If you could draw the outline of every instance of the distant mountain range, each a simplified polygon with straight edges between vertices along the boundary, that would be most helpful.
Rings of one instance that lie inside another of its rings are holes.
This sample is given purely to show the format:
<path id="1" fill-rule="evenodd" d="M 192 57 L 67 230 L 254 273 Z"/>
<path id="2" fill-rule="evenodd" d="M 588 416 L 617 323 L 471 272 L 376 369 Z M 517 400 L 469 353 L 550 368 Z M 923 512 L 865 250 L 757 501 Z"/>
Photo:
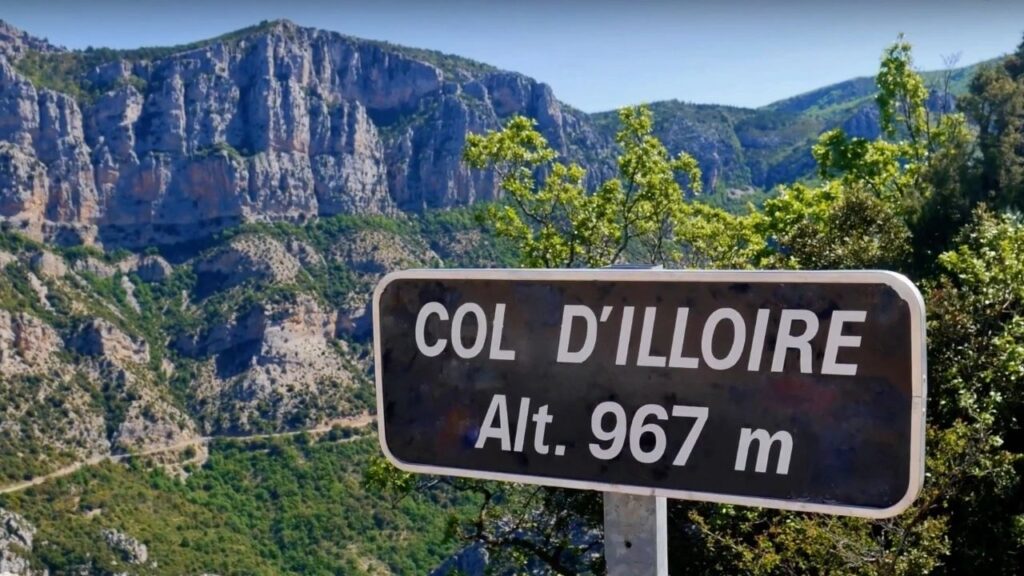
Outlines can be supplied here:
<path id="1" fill-rule="evenodd" d="M 880 134 L 879 115 L 873 98 L 877 92 L 874 77 L 862 77 L 831 85 L 755 109 L 671 101 L 663 101 L 650 104 L 655 116 L 657 134 L 673 153 L 687 151 L 698 159 L 703 170 L 706 189 L 735 197 L 754 190 L 768 190 L 779 184 L 796 181 L 814 173 L 814 162 L 809 150 L 821 133 L 839 127 L 854 136 L 874 138 Z M 935 110 L 955 107 L 954 98 L 967 92 L 971 77 L 979 67 L 996 62 L 992 60 L 947 71 L 923 72 L 924 77 L 932 90 L 929 106 Z M 614 111 L 591 115 L 605 133 L 613 132 L 616 122 Z"/>
<path id="2" fill-rule="evenodd" d="M 161 48 L 65 50 L 0 22 L 0 216 L 34 237 L 61 242 L 132 246 L 173 243 L 248 221 L 299 221 L 337 214 L 386 214 L 465 205 L 496 197 L 494 176 L 467 170 L 459 159 L 466 134 L 497 128 L 514 113 L 530 116 L 562 156 L 586 165 L 594 182 L 614 172 L 615 113 L 585 114 L 557 100 L 550 87 L 525 76 L 452 55 L 355 38 L 275 20 L 188 45 Z M 653 103 L 658 134 L 674 153 L 685 149 L 700 160 L 707 190 L 723 201 L 813 174 L 810 146 L 822 131 L 839 126 L 856 135 L 873 136 L 879 131 L 871 78 L 858 78 L 755 109 L 667 101 Z M 953 71 L 952 92 L 962 92 L 975 66 Z"/>

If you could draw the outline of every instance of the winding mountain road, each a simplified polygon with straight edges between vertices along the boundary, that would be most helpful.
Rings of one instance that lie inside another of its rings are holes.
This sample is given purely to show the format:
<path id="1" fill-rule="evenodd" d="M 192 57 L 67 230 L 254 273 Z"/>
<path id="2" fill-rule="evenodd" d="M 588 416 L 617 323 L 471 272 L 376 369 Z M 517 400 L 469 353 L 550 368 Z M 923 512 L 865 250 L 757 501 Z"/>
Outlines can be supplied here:
<path id="1" fill-rule="evenodd" d="M 130 453 L 111 455 L 96 456 L 83 461 L 76 462 L 41 476 L 6 486 L 0 487 L 0 494 L 15 493 L 73 473 L 84 467 L 97 465 L 105 461 L 118 462 L 135 457 L 141 457 L 182 450 L 189 447 L 205 445 L 217 440 L 234 440 L 243 442 L 264 439 L 295 436 L 306 433 L 311 434 L 323 434 L 339 426 L 346 426 L 354 428 L 362 428 L 370 425 L 374 420 L 374 416 L 364 412 L 355 416 L 332 420 L 312 428 L 266 434 L 205 436 L 197 437 L 172 444 Z M 344 441 L 351 441 L 358 437 L 353 437 Z"/>

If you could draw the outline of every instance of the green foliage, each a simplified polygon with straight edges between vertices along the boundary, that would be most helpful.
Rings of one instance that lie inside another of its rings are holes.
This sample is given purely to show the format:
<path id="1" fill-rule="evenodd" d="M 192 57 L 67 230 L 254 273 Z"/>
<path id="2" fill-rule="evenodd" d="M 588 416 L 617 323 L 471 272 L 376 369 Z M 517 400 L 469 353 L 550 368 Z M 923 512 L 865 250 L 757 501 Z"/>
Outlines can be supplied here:
<path id="1" fill-rule="evenodd" d="M 479 503 L 476 509 L 457 511 L 448 517 L 446 532 L 449 539 L 457 541 L 480 542 L 490 550 L 489 569 L 499 573 L 503 566 L 516 573 L 539 560 L 556 574 L 571 575 L 604 573 L 603 559 L 595 551 L 599 541 L 592 536 L 580 535 L 581 518 L 589 523 L 598 522 L 602 512 L 600 500 L 593 493 L 551 489 L 454 478 L 424 478 L 397 470 L 381 456 L 370 461 L 364 474 L 364 483 L 369 489 L 380 492 L 396 502 L 427 497 L 439 487 L 476 497 Z"/>
<path id="2" fill-rule="evenodd" d="M 932 323 L 931 330 L 934 343 L 933 368 L 947 387 L 935 411 L 935 416 L 947 421 L 963 413 L 998 417 L 998 429 L 1012 429 L 1016 424 L 1016 416 L 1024 407 L 1024 257 L 1024 225 L 1018 217 L 1009 215 L 998 216 L 986 210 L 979 210 L 973 223 L 960 234 L 957 249 L 940 255 L 939 262 L 942 272 L 932 285 L 936 311 L 944 321 Z"/>
<path id="3" fill-rule="evenodd" d="M 517 251 L 515 246 L 511 241 L 493 234 L 485 216 L 491 206 L 485 202 L 470 207 L 445 210 L 425 211 L 417 216 L 418 235 L 428 241 L 432 250 L 441 256 L 447 267 L 473 267 L 512 266 L 516 265 Z"/>
<path id="4" fill-rule="evenodd" d="M 237 162 L 242 162 L 248 155 L 245 151 L 241 151 L 235 148 L 230 144 L 226 142 L 217 142 L 211 146 L 197 151 L 194 155 L 198 158 L 205 158 L 217 156 L 225 157 Z"/>
<path id="5" fill-rule="evenodd" d="M 904 221 L 916 239 L 912 249 L 911 268 L 923 272 L 932 265 L 938 253 L 948 248 L 957 227 L 965 221 L 970 201 L 964 190 L 968 162 L 971 157 L 972 138 L 965 116 L 960 113 L 931 114 L 927 107 L 928 90 L 922 77 L 914 72 L 909 45 L 901 39 L 886 51 L 877 80 L 879 91 L 876 97 L 881 116 L 882 138 L 872 140 L 848 136 L 839 129 L 825 133 L 813 148 L 822 179 L 834 180 L 847 189 L 860 189 L 873 195 Z"/>
<path id="6" fill-rule="evenodd" d="M 51 387 L 44 387 L 46 377 L 39 375 L 16 375 L 0 374 L 0 419 L 15 426 L 8 426 L 0 436 L 0 486 L 27 480 L 51 471 L 55 467 L 72 462 L 76 456 L 65 446 L 58 448 L 43 437 L 46 433 L 59 428 L 67 421 L 69 414 L 66 398 L 70 388 L 80 385 L 80 382 L 59 383 Z M 41 431 L 37 426 L 44 423 L 45 429 Z"/>
<path id="7" fill-rule="evenodd" d="M 562 164 L 529 119 L 514 116 L 502 130 L 466 138 L 465 161 L 475 169 L 494 168 L 507 202 L 489 207 L 486 218 L 497 234 L 520 247 L 520 264 L 527 267 L 600 267 L 628 260 L 633 262 L 672 265 L 703 265 L 716 256 L 727 255 L 727 266 L 741 261 L 754 239 L 746 232 L 721 235 L 724 230 L 734 231 L 740 219 L 708 205 L 686 202 L 685 193 L 676 178 L 681 176 L 689 185 L 691 195 L 701 192 L 700 171 L 694 158 L 684 153 L 672 158 L 653 133 L 653 118 L 646 108 L 627 108 L 620 113 L 621 128 L 615 140 L 622 150 L 618 160 L 619 176 L 602 183 L 591 195 L 584 186 L 585 170 L 576 164 Z M 539 183 L 537 173 L 544 174 Z"/>
<path id="8" fill-rule="evenodd" d="M 0 272 L 0 309 L 16 312 L 26 312 L 45 319 L 53 318 L 53 313 L 43 305 L 35 291 L 32 287 L 29 278 L 30 271 L 21 262 L 13 262 L 6 265 Z"/>
<path id="9" fill-rule="evenodd" d="M 901 39 L 887 49 L 883 57 L 881 67 L 876 79 L 879 90 L 876 100 L 881 116 L 882 133 L 891 138 L 896 136 L 898 127 L 903 126 L 911 142 L 916 143 L 923 139 L 929 128 L 926 104 L 928 93 L 923 79 L 914 71 L 910 44 Z M 897 121 L 897 115 L 902 119 Z"/>
<path id="10" fill-rule="evenodd" d="M 702 166 L 714 166 L 713 170 L 703 175 L 702 184 L 707 201 L 727 202 L 727 190 L 763 184 L 765 169 L 758 170 L 759 150 L 746 148 L 742 142 L 755 140 L 764 133 L 771 133 L 768 137 L 778 139 L 778 133 L 786 130 L 782 122 L 772 122 L 782 116 L 791 121 L 791 115 L 725 106 L 689 103 L 672 100 L 657 102 L 646 106 L 652 114 L 654 135 L 671 151 L 680 150 L 693 153 Z M 592 115 L 593 122 L 609 136 L 618 133 L 623 127 L 619 113 L 607 112 Z M 783 147 L 778 145 L 771 148 L 777 150 Z"/>
<path id="11" fill-rule="evenodd" d="M 11 229 L 12 228 L 9 222 L 0 223 L 0 249 L 12 253 L 16 254 L 33 249 L 42 249 L 42 244 L 20 234 L 16 231 Z"/>
<path id="12" fill-rule="evenodd" d="M 87 72 L 105 61 L 79 53 L 48 53 L 29 51 L 15 63 L 16 69 L 37 87 L 51 89 L 71 96 L 77 100 L 90 101 L 97 95 L 93 90 L 91 84 L 84 78 Z"/>
<path id="13" fill-rule="evenodd" d="M 899 42 L 888 50 L 878 77 L 879 93 L 876 99 L 880 110 L 883 139 L 874 140 L 847 137 L 840 129 L 825 133 L 813 150 L 822 178 L 840 178 L 844 183 L 864 185 L 883 201 L 894 203 L 915 215 L 932 194 L 934 182 L 928 179 L 948 163 L 962 164 L 967 157 L 970 138 L 965 119 L 961 114 L 945 114 L 933 122 L 926 107 L 927 91 L 920 76 L 912 71 L 909 43 Z"/>
<path id="14" fill-rule="evenodd" d="M 194 574 L 208 572 L 223 574 L 367 574 L 383 571 L 400 574 L 425 574 L 455 550 L 455 543 L 446 540 L 447 515 L 439 510 L 462 510 L 474 505 L 476 497 L 439 489 L 430 499 L 405 500 L 393 507 L 381 506 L 378 496 L 361 487 L 359 474 L 377 448 L 375 438 L 333 441 L 273 440 L 249 445 L 226 442 L 212 446 L 209 462 L 183 482 L 137 464 L 127 468 L 110 464 L 89 468 L 29 492 L 0 497 L 0 506 L 26 516 L 39 530 L 31 559 L 54 572 L 139 573 Z M 146 542 L 152 565 L 135 568 L 118 563 L 116 554 L 102 543 L 101 528 L 115 528 Z"/>
<path id="15" fill-rule="evenodd" d="M 846 186 L 835 181 L 818 187 L 811 187 L 798 184 L 784 190 L 782 194 L 765 202 L 763 215 L 755 218 L 755 228 L 773 248 L 765 252 L 762 266 L 778 268 L 839 269 L 843 268 L 860 269 L 869 268 L 902 269 L 909 260 L 911 233 L 903 219 L 884 202 L 858 185 Z"/>
<path id="16" fill-rule="evenodd" d="M 1024 41 L 1015 53 L 1001 63 L 983 68 L 971 81 L 969 94 L 962 98 L 959 103 L 978 128 L 977 146 L 982 158 L 975 173 L 979 195 L 999 208 L 1024 210 L 1024 81 Z"/>

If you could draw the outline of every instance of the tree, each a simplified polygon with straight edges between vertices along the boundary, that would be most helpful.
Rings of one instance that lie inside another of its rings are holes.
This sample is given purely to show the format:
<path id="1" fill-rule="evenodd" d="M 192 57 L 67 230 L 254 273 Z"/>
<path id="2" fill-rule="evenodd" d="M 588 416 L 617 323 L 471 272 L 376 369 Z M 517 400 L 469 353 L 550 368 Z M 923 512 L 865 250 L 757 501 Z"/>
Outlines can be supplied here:
<path id="1" fill-rule="evenodd" d="M 932 114 L 928 107 L 929 92 L 922 77 L 914 71 L 910 44 L 901 37 L 884 52 L 876 83 L 879 90 L 875 100 L 879 109 L 882 137 L 875 140 L 848 137 L 841 129 L 825 132 L 813 149 L 821 178 L 869 191 L 903 219 L 915 238 L 910 269 L 921 272 L 934 263 L 936 255 L 948 247 L 956 231 L 966 223 L 974 202 L 965 196 L 965 180 L 972 151 L 972 136 L 963 113 Z"/>
<path id="2" fill-rule="evenodd" d="M 1021 508 L 1007 500 L 1016 494 L 1018 449 L 1007 450 L 1004 435 L 1018 426 L 1005 419 L 1005 393 L 1021 389 L 1014 379 L 1021 368 L 1013 288 L 1019 265 L 1008 260 L 1024 261 L 1017 236 L 1019 224 L 988 222 L 981 211 L 967 230 L 957 235 L 958 219 L 976 203 L 963 175 L 969 168 L 970 134 L 960 113 L 929 117 L 924 83 L 912 69 L 909 46 L 901 40 L 885 52 L 878 80 L 883 137 L 877 140 L 850 138 L 838 130 L 824 134 L 814 151 L 824 183 L 819 186 L 793 185 L 766 203 L 755 228 L 766 237 L 768 248 L 760 263 L 776 267 L 887 268 L 933 275 L 922 279 L 931 312 L 930 406 L 939 405 L 928 429 L 928 477 L 919 499 L 909 511 L 896 518 L 876 522 L 707 506 L 688 506 L 687 516 L 699 529 L 707 571 L 764 574 L 920 574 L 949 568 L 973 572 L 982 563 L 994 573 L 1008 573 L 1021 546 L 1012 528 L 1021 520 L 1006 511 Z M 949 243 L 961 247 L 935 257 Z M 973 533 L 988 533 L 989 547 Z M 973 241 L 980 234 L 989 240 Z"/>
<path id="3" fill-rule="evenodd" d="M 951 572 L 971 572 L 991 574 L 1015 574 L 1024 558 L 1024 503 L 1019 471 L 1024 438 L 1019 420 L 1024 404 L 1024 223 L 1017 216 L 995 214 L 985 207 L 977 209 L 973 222 L 959 234 L 957 248 L 939 256 L 940 273 L 929 282 L 930 381 L 938 385 L 929 408 L 933 427 L 964 431 L 956 440 L 963 443 L 962 453 L 972 459 L 970 481 L 964 483 L 942 504 L 956 520 L 950 525 L 951 555 L 947 562 Z"/>
<path id="4" fill-rule="evenodd" d="M 1014 53 L 1001 64 L 983 68 L 971 81 L 968 95 L 961 99 L 960 105 L 978 128 L 977 146 L 982 159 L 975 172 L 978 191 L 983 198 L 1000 208 L 1024 209 L 1024 41 Z"/>
<path id="5" fill-rule="evenodd" d="M 769 241 L 760 261 L 760 266 L 772 268 L 839 269 L 843 268 L 858 269 L 871 268 L 900 269 L 906 266 L 911 252 L 911 232 L 903 218 L 885 202 L 860 183 L 849 184 L 833 181 L 817 187 L 798 184 L 784 189 L 780 195 L 765 202 L 763 212 L 754 217 L 756 231 Z"/>
<path id="6" fill-rule="evenodd" d="M 528 118 L 512 117 L 502 130 L 468 136 L 464 157 L 471 168 L 494 169 L 505 201 L 489 207 L 486 218 L 497 234 L 521 246 L 520 264 L 525 267 L 600 267 L 624 262 L 673 266 L 746 266 L 759 246 L 758 239 L 744 219 L 704 204 L 688 201 L 680 180 L 687 184 L 689 195 L 700 195 L 702 178 L 696 160 L 684 152 L 673 158 L 653 133 L 653 118 L 648 108 L 626 108 L 619 113 L 621 127 L 615 139 L 621 151 L 618 161 L 618 176 L 601 183 L 591 194 L 584 185 L 585 170 L 577 164 L 563 164 Z"/>

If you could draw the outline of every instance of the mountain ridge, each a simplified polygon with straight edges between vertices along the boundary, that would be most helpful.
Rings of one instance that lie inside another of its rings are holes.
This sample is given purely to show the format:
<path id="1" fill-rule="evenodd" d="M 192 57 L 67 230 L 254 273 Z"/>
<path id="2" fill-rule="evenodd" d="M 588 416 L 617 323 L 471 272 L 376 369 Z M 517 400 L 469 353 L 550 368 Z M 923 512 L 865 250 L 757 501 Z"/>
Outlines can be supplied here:
<path id="1" fill-rule="evenodd" d="M 730 200 L 743 204 L 778 185 L 813 177 L 816 165 L 810 151 L 820 134 L 830 129 L 842 128 L 848 135 L 876 139 L 880 134 L 878 111 L 873 98 L 877 91 L 874 77 L 860 77 L 829 85 L 757 108 L 691 103 L 679 100 L 663 100 L 649 103 L 655 118 L 655 133 L 673 154 L 686 151 L 697 158 L 704 173 L 705 189 L 717 193 L 727 206 Z M 938 111 L 948 111 L 955 107 L 955 97 L 966 93 L 970 79 L 978 69 L 996 63 L 999 58 L 945 71 L 927 71 L 922 73 L 930 89 L 929 108 Z M 616 113 L 609 111 L 590 115 L 607 134 L 613 134 L 617 127 Z M 948 94 L 944 94 L 944 80 L 948 73 Z"/>
<path id="2" fill-rule="evenodd" d="M 121 54 L 130 57 L 134 54 L 154 54 L 171 55 L 204 47 L 217 42 L 241 38 L 275 28 L 288 29 L 310 29 L 337 36 L 351 41 L 372 44 L 409 54 L 419 54 L 432 58 L 448 58 L 470 69 L 476 69 L 488 72 L 514 72 L 470 57 L 435 49 L 396 43 L 391 41 L 360 37 L 330 30 L 300 26 L 288 18 L 264 19 L 258 24 L 230 31 L 220 35 L 174 45 L 158 45 L 123 48 L 98 47 L 72 48 L 50 43 L 48 39 L 37 37 L 0 18 L 0 47 L 5 46 L 5 37 L 18 36 L 36 45 L 46 45 L 51 51 L 74 52 L 104 52 Z M 658 102 L 676 102 L 697 107 L 714 107 L 738 110 L 793 110 L 795 102 L 806 99 L 818 101 L 823 93 L 848 91 L 843 88 L 853 84 L 861 91 L 860 96 L 871 95 L 875 90 L 873 76 L 865 75 L 827 84 L 772 101 L 763 106 L 751 107 L 718 104 L 714 102 L 696 102 L 677 97 L 659 100 L 649 100 L 635 103 L 652 105 Z M 947 71 L 952 75 L 954 93 L 963 93 L 967 87 L 966 83 L 978 68 L 996 64 L 1008 54 L 1001 54 L 963 66 L 955 66 Z M 927 81 L 936 81 L 946 70 L 922 70 L 922 74 Z M 585 112 L 562 100 L 561 104 L 588 115 L 600 115 L 613 113 L 616 109 Z"/>
<path id="3" fill-rule="evenodd" d="M 67 50 L 0 22 L 0 95 L 6 94 L 6 113 L 15 119 L 0 127 L 0 197 L 0 216 L 34 237 L 60 242 L 131 246 L 176 242 L 252 221 L 298 221 L 337 214 L 390 214 L 462 206 L 499 197 L 493 173 L 470 171 L 460 160 L 466 134 L 495 129 L 514 113 L 531 116 L 559 154 L 586 167 L 591 184 L 614 174 L 614 136 L 618 119 L 613 112 L 585 114 L 558 100 L 550 85 L 464 57 L 300 26 L 288 20 L 270 20 L 203 40 L 167 47 Z M 700 161 L 709 201 L 739 205 L 779 184 L 814 176 L 810 147 L 821 132 L 839 126 L 854 136 L 875 137 L 879 131 L 873 80 L 865 77 L 830 85 L 758 108 L 689 103 L 676 100 L 652 102 L 657 132 L 672 153 L 689 152 Z M 980 64 L 952 70 L 953 88 L 961 91 Z"/>

